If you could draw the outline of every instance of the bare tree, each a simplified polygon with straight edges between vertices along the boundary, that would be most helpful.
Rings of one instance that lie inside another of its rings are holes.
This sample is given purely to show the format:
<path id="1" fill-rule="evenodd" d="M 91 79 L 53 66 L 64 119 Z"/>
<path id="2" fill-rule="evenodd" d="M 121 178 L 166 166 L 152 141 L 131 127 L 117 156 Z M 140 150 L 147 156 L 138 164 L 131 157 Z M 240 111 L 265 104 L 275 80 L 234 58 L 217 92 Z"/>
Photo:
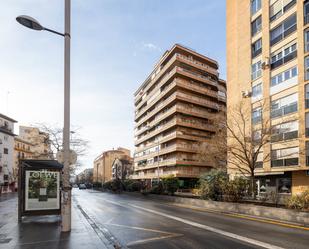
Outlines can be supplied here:
<path id="1" fill-rule="evenodd" d="M 227 145 L 226 147 L 228 156 L 227 161 L 230 170 L 234 170 L 240 173 L 244 176 L 249 176 L 250 180 L 250 192 L 255 200 L 255 191 L 256 187 L 255 172 L 256 168 L 258 168 L 260 163 L 266 162 L 270 160 L 270 153 L 263 150 L 265 145 L 271 141 L 272 132 L 272 128 L 270 123 L 270 119 L 263 118 L 263 113 L 267 111 L 268 109 L 264 103 L 260 103 L 258 111 L 261 114 L 252 118 L 251 111 L 247 109 L 243 103 L 241 103 L 232 109 L 230 114 L 229 119 L 226 123 L 227 137 Z M 255 127 L 252 126 L 252 122 L 256 123 Z"/>
<path id="2" fill-rule="evenodd" d="M 71 150 L 75 151 L 77 155 L 77 162 L 73 165 L 71 167 L 71 173 L 75 173 L 73 172 L 82 165 L 80 159 L 84 156 L 86 155 L 89 145 L 89 141 L 86 140 L 81 137 L 79 133 L 79 128 L 73 128 L 71 132 L 70 146 Z M 62 150 L 63 142 L 62 138 L 63 132 L 62 128 L 61 128 L 57 126 L 52 126 L 47 124 L 41 123 L 34 125 L 37 127 L 42 131 L 48 134 L 49 135 L 49 139 L 48 143 L 52 146 L 51 147 L 52 150 L 55 156 L 57 152 L 58 152 Z"/>

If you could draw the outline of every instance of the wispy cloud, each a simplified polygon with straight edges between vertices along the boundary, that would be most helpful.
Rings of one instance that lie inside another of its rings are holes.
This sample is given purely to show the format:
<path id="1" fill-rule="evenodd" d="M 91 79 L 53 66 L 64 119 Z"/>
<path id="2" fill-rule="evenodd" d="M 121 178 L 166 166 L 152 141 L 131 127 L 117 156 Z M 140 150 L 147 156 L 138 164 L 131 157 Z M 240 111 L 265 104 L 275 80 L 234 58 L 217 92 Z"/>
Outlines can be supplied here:
<path id="1" fill-rule="evenodd" d="M 142 42 L 142 46 L 144 49 L 148 49 L 154 51 L 160 51 L 160 52 L 162 51 L 161 48 L 156 45 L 152 43 L 150 43 Z"/>

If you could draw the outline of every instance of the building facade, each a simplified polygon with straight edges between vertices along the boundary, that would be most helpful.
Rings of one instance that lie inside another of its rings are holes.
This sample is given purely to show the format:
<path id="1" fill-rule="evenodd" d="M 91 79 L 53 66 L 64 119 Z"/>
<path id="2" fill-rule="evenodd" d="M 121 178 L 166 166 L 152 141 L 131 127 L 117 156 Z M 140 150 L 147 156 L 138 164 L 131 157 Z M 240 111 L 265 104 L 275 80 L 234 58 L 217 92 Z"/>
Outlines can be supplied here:
<path id="1" fill-rule="evenodd" d="M 22 159 L 33 159 L 34 155 L 33 148 L 33 144 L 27 141 L 22 139 L 18 136 L 15 136 L 14 139 L 14 158 L 13 175 L 15 182 L 15 186 L 17 189 L 18 178 L 19 160 Z"/>
<path id="2" fill-rule="evenodd" d="M 107 151 L 106 151 L 101 154 L 94 160 L 93 167 L 93 182 L 96 183 L 104 183 L 108 181 L 112 180 L 112 165 L 116 158 L 121 159 L 121 158 L 130 157 L 130 150 L 123 148 L 119 147 L 119 148 Z"/>
<path id="3" fill-rule="evenodd" d="M 216 166 L 200 159 L 198 152 L 199 144 L 209 141 L 214 132 L 214 119 L 219 112 L 225 111 L 226 101 L 226 82 L 219 79 L 218 62 L 176 43 L 170 50 L 165 52 L 148 77 L 135 93 L 135 134 L 134 179 L 153 180 L 168 175 L 173 175 L 182 179 L 187 182 L 194 181 L 203 173 Z"/>
<path id="4" fill-rule="evenodd" d="M 15 189 L 15 182 L 13 169 L 14 167 L 13 152 L 14 154 L 14 125 L 17 121 L 13 119 L 2 114 L 0 114 L 0 193 L 13 192 Z"/>
<path id="5" fill-rule="evenodd" d="M 227 7 L 227 66 L 228 98 L 227 119 L 229 123 L 232 117 L 228 115 L 234 106 L 242 102 L 251 117 L 250 132 L 257 131 L 262 124 L 267 120 L 272 134 L 268 143 L 263 146 L 263 152 L 261 164 L 255 169 L 255 173 L 258 177 L 259 192 L 270 191 L 281 194 L 296 194 L 309 188 L 309 103 L 309 23 L 309 1 L 283 0 L 236 0 L 234 1 L 226 1 Z M 232 170 L 231 175 L 236 175 L 240 173 Z M 269 155 L 269 160 L 265 160 L 265 155 Z"/>
<path id="6" fill-rule="evenodd" d="M 35 127 L 21 126 L 19 128 L 19 138 L 32 144 L 33 159 L 53 159 L 53 153 L 52 151 L 48 133 L 40 131 L 39 128 Z"/>
<path id="7" fill-rule="evenodd" d="M 80 184 L 92 184 L 93 182 L 93 168 L 89 168 L 84 170 L 76 176 L 75 183 Z"/>

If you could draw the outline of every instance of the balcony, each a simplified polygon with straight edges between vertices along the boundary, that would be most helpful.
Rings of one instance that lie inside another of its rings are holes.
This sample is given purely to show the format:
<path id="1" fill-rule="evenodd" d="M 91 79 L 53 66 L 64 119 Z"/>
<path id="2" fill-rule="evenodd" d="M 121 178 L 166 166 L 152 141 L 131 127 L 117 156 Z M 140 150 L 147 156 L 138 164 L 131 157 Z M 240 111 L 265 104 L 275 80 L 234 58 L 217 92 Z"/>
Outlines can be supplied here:
<path id="1" fill-rule="evenodd" d="M 151 164 L 147 164 L 143 166 L 139 166 L 135 168 L 135 171 L 143 171 L 148 169 L 152 169 L 160 167 L 174 166 L 177 165 L 182 166 L 180 165 L 187 166 L 205 166 L 205 164 L 204 162 L 200 162 L 192 159 L 176 158 L 168 158 L 170 159 L 162 160 L 158 163 L 159 162 L 155 162 Z"/>
<path id="2" fill-rule="evenodd" d="M 192 96 L 192 95 L 179 92 L 176 92 L 170 96 L 155 107 L 155 109 L 148 113 L 137 122 L 136 127 L 140 126 L 141 124 L 145 122 L 150 118 L 152 117 L 164 108 L 169 104 L 176 100 L 176 99 L 191 103 L 216 110 L 218 111 L 220 107 L 216 102 L 205 99 L 201 97 Z M 139 115 L 134 119 L 136 120 L 141 116 Z"/>
<path id="3" fill-rule="evenodd" d="M 176 53 L 161 69 L 159 73 L 150 81 L 143 91 L 147 92 L 152 85 L 159 80 L 161 81 L 158 85 L 152 92 L 153 93 L 156 88 L 158 89 L 162 86 L 164 81 L 163 79 L 168 76 L 162 76 L 166 73 L 166 72 L 168 68 L 169 68 L 178 60 L 184 63 L 195 67 L 199 67 L 201 69 L 209 72 L 219 78 L 219 74 L 217 70 L 201 62 L 195 60 L 183 55 Z M 141 105 L 146 102 L 140 99 L 143 98 L 143 94 L 135 97 L 135 103 L 138 103 L 140 100 L 141 102 L 137 105 Z M 146 95 L 145 100 L 149 97 L 147 96 Z M 153 94 L 149 94 L 150 97 Z"/>
<path id="4" fill-rule="evenodd" d="M 213 125 L 206 123 L 199 122 L 181 118 L 175 118 L 160 127 L 159 128 L 152 131 L 148 134 L 136 140 L 135 145 L 137 145 L 144 142 L 153 137 L 174 126 L 178 125 L 181 126 L 192 128 L 209 131 L 215 131 L 215 129 L 214 125 Z"/>
<path id="5" fill-rule="evenodd" d="M 181 80 L 177 79 L 175 82 L 175 80 L 166 88 L 161 92 L 158 95 L 158 96 L 153 99 L 148 103 L 149 99 L 156 93 L 156 90 L 153 90 L 152 93 L 136 106 L 136 110 L 138 110 L 136 114 L 136 119 L 138 119 L 141 115 L 155 104 L 167 94 L 172 88 L 176 86 L 176 82 L 181 82 L 177 85 L 187 88 L 189 87 L 186 85 L 188 81 Z M 159 87 L 163 85 L 169 80 L 176 74 L 179 74 L 186 77 L 193 78 L 204 83 L 205 84 L 211 85 L 217 88 L 218 88 L 218 83 L 210 78 L 188 70 L 182 68 L 177 66 L 175 66 L 170 72 L 163 77 L 160 83 L 157 88 L 158 88 L 157 91 L 159 91 Z M 195 85 L 191 83 L 192 88 L 194 86 L 197 91 L 204 91 L 205 94 L 217 98 L 218 96 L 216 91 L 211 90 L 204 87 L 199 87 Z M 146 102 L 148 104 L 141 109 L 140 109 Z M 186 82 L 185 84 L 183 83 Z"/>
<path id="6" fill-rule="evenodd" d="M 179 151 L 195 153 L 198 151 L 198 146 L 196 145 L 187 145 L 179 144 L 175 144 L 170 146 L 162 148 L 158 151 L 147 153 L 144 155 L 137 157 L 136 155 L 135 159 L 136 161 L 140 161 L 143 160 L 157 156 L 159 156 L 173 152 Z"/>

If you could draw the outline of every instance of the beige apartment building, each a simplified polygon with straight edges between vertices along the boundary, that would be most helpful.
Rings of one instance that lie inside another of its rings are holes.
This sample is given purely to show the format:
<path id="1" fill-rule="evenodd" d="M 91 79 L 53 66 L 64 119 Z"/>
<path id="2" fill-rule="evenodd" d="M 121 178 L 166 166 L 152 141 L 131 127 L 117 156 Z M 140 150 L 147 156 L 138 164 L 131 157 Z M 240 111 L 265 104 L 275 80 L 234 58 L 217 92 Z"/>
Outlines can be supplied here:
<path id="1" fill-rule="evenodd" d="M 226 105 L 226 82 L 219 79 L 218 62 L 176 43 L 170 50 L 165 52 L 151 73 L 135 93 L 135 134 L 134 179 L 153 180 L 169 175 L 173 175 L 180 178 L 185 185 L 189 185 L 193 182 L 203 173 L 216 166 L 202 160 L 199 156 L 199 144 L 209 141 L 215 129 L 213 120 L 220 111 L 225 111 Z"/>
<path id="2" fill-rule="evenodd" d="M 229 123 L 231 119 L 230 114 L 234 106 L 242 102 L 252 117 L 250 127 L 251 131 L 257 131 L 264 121 L 269 119 L 269 125 L 273 133 L 269 142 L 263 148 L 263 155 L 261 155 L 259 165 L 255 170 L 258 177 L 259 192 L 270 190 L 280 194 L 296 194 L 309 188 L 309 94 L 309 1 L 297 0 L 234 0 L 226 1 L 227 7 L 227 65 L 228 99 L 227 118 Z M 265 154 L 270 155 L 269 160 L 265 160 Z M 234 176 L 238 173 L 234 171 L 230 171 Z"/>
<path id="3" fill-rule="evenodd" d="M 33 149 L 33 144 L 23 139 L 18 136 L 14 137 L 14 154 L 13 152 L 14 159 L 13 174 L 15 181 L 16 186 L 17 188 L 18 178 L 19 160 L 26 159 L 33 159 L 34 154 Z"/>
<path id="4" fill-rule="evenodd" d="M 27 141 L 32 144 L 33 159 L 53 159 L 53 151 L 52 151 L 48 133 L 40 131 L 39 128 L 35 127 L 21 126 L 19 128 L 19 135 L 18 137 L 23 140 Z"/>
<path id="5" fill-rule="evenodd" d="M 105 151 L 97 157 L 95 159 L 93 165 L 93 182 L 96 183 L 102 183 L 113 180 L 112 179 L 112 167 L 114 162 L 116 158 L 120 159 L 130 157 L 130 150 L 123 148 L 119 147 L 119 148 L 111 150 Z"/>

